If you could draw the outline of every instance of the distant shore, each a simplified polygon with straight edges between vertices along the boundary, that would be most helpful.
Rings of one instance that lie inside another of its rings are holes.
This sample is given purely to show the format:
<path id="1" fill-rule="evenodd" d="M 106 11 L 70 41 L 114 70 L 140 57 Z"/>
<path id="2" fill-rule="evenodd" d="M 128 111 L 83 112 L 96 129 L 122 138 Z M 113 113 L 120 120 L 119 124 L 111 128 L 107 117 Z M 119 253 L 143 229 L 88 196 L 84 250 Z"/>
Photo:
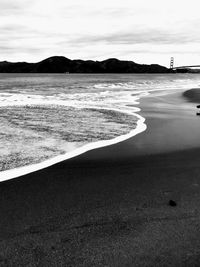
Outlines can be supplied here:
<path id="1" fill-rule="evenodd" d="M 183 96 L 183 91 L 178 91 L 166 95 L 162 92 L 143 99 L 140 106 L 142 110 L 141 115 L 146 117 L 147 131 L 125 141 L 111 146 L 90 151 L 77 157 L 25 176 L 12 180 L 0 183 L 0 210 L 1 214 L 0 223 L 0 237 L 1 263 L 10 266 L 30 265 L 47 266 L 99 266 L 198 266 L 200 262 L 199 248 L 200 244 L 199 231 L 200 207 L 200 179 L 199 168 L 200 146 L 200 134 L 199 119 L 196 115 L 196 99 L 190 100 Z M 175 206 L 170 205 L 170 199 L 174 202 Z"/>
<path id="2" fill-rule="evenodd" d="M 4 61 L 0 62 L 0 73 L 67 73 L 65 74 L 74 73 L 91 73 L 89 74 L 96 73 L 173 73 L 172 70 L 160 65 L 156 64 L 146 65 L 148 64 L 139 64 L 132 61 L 125 61 L 114 58 L 107 59 L 102 61 L 84 60 L 79 59 L 77 60 L 72 60 L 63 56 L 54 56 L 49 58 L 48 58 L 36 63 L 20 62 L 10 62 Z"/>

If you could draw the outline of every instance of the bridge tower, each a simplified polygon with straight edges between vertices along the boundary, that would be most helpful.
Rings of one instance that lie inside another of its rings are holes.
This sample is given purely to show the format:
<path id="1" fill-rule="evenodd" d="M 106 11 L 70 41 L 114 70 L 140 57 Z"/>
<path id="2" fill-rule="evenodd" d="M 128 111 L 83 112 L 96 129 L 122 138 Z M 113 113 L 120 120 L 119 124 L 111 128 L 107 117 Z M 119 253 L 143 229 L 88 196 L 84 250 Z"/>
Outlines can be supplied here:
<path id="1" fill-rule="evenodd" d="M 170 62 L 170 69 L 173 69 L 174 65 L 174 57 L 171 57 Z"/>

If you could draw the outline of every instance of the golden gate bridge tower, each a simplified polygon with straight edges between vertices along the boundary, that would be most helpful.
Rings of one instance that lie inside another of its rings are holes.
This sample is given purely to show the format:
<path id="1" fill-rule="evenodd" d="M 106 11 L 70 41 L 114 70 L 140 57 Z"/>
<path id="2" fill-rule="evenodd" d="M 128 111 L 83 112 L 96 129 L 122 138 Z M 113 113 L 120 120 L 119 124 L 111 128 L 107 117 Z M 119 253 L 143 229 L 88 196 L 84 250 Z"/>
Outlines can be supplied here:
<path id="1" fill-rule="evenodd" d="M 174 57 L 171 57 L 170 62 L 170 69 L 173 69 L 174 65 Z"/>

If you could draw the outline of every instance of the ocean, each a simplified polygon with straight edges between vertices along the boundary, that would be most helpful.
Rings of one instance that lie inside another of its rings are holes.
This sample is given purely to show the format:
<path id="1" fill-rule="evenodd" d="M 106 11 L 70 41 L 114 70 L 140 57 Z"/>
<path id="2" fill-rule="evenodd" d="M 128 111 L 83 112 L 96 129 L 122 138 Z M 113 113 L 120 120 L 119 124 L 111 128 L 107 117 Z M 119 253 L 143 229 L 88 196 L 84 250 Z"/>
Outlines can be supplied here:
<path id="1" fill-rule="evenodd" d="M 152 94 L 180 89 L 185 90 L 199 87 L 200 83 L 200 76 L 191 74 L 0 74 L 0 171 L 10 170 L 24 166 L 28 166 L 44 162 L 49 159 L 53 159 L 61 155 L 65 158 L 75 155 L 93 148 L 121 141 L 141 132 L 146 129 L 145 120 L 141 115 L 138 105 L 141 98 Z M 80 150 L 85 147 L 88 149 Z"/>

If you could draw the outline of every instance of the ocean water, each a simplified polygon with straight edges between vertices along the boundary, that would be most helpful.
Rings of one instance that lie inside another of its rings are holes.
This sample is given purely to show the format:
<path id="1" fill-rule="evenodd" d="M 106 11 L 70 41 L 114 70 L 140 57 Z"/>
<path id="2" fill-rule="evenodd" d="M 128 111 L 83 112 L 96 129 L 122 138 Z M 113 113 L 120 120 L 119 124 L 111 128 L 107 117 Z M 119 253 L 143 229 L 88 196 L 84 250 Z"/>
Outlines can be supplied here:
<path id="1" fill-rule="evenodd" d="M 140 74 L 138 75 L 130 74 L 20 74 L 0 74 L 0 171 L 3 171 L 42 162 L 60 155 L 66 155 L 88 144 L 92 144 L 99 141 L 105 141 L 114 140 L 119 141 L 121 136 L 130 137 L 129 133 L 140 132 L 146 128 L 138 106 L 140 98 L 152 93 L 164 90 L 170 91 L 179 89 L 184 90 L 199 87 L 200 83 L 200 76 L 189 74 L 151 74 Z"/>

